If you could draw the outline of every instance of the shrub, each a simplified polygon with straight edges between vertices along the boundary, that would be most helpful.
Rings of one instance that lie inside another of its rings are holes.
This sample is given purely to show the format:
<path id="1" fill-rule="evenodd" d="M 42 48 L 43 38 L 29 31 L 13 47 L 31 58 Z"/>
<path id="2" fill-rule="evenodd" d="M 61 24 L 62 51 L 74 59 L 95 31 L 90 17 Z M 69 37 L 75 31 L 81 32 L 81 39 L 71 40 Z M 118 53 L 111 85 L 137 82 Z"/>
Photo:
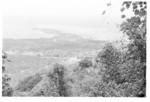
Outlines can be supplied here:
<path id="1" fill-rule="evenodd" d="M 120 51 L 116 49 L 113 45 L 109 44 L 107 44 L 102 51 L 98 54 L 96 59 L 97 63 L 101 63 L 103 66 L 104 67 L 103 70 L 100 70 L 104 72 L 103 73 L 102 78 L 104 82 L 115 81 L 117 83 L 119 83 L 121 81 L 120 77 L 121 79 L 120 71 L 119 66 L 120 68 L 121 58 L 120 60 L 121 53 Z"/>
<path id="2" fill-rule="evenodd" d="M 96 62 L 102 64 L 104 68 L 101 68 L 103 72 L 101 72 L 102 78 L 101 84 L 100 82 L 98 85 L 99 86 L 95 86 L 96 88 L 100 86 L 105 86 L 103 92 L 102 89 L 100 88 L 100 94 L 99 91 L 98 91 L 96 95 L 108 96 L 124 96 L 128 97 L 132 96 L 135 97 L 144 96 L 145 91 L 143 87 L 145 83 L 144 82 L 144 70 L 142 69 L 144 65 L 141 62 L 140 64 L 140 59 L 129 58 L 133 56 L 132 55 L 127 53 L 125 54 L 121 52 L 109 44 L 110 45 L 106 45 L 102 51 L 102 52 L 99 53 Z M 99 89 L 96 89 L 94 92 L 97 90 L 99 90 Z M 105 90 L 107 90 L 106 93 L 105 94 Z M 107 94 L 110 93 L 112 94 Z M 110 89 L 108 90 L 106 89 Z M 111 92 L 112 91 L 114 92 Z"/>
<path id="3" fill-rule="evenodd" d="M 122 64 L 121 68 L 122 66 L 121 71 L 122 79 L 124 79 L 124 82 L 128 83 L 130 84 L 128 85 L 132 85 L 128 87 L 131 87 L 132 92 L 130 93 L 134 93 L 131 95 L 136 96 L 140 97 L 144 95 L 142 94 L 145 94 L 145 89 L 144 84 L 147 84 L 143 82 L 146 82 L 144 81 L 145 79 L 144 73 L 145 73 L 143 69 L 142 68 L 144 65 L 140 63 L 140 60 L 129 59 L 131 60 L 127 60 Z"/>
<path id="4" fill-rule="evenodd" d="M 40 82 L 35 86 L 34 87 L 30 92 L 30 96 L 51 96 L 55 97 L 59 96 L 57 88 L 54 82 L 51 78 L 46 75 L 47 76 L 44 76 Z"/>
<path id="5" fill-rule="evenodd" d="M 13 90 L 9 83 L 9 82 L 11 79 L 7 74 L 3 74 L 2 81 L 2 96 L 12 96 L 13 94 Z"/>
<path id="6" fill-rule="evenodd" d="M 6 71 L 5 65 L 4 65 L 6 61 L 8 61 L 6 53 L 3 53 L 2 57 L 3 61 L 2 65 L 3 63 L 2 68 L 2 73 L 3 71 L 2 76 L 2 96 L 12 96 L 13 94 L 13 90 L 9 83 L 11 79 L 7 74 Z"/>
<path id="7" fill-rule="evenodd" d="M 92 66 L 92 62 L 90 58 L 86 57 L 84 59 L 79 62 L 79 67 L 80 65 L 81 69 L 88 68 Z"/>
<path id="8" fill-rule="evenodd" d="M 42 80 L 42 76 L 41 78 L 40 74 L 36 74 L 32 76 L 30 76 L 26 78 L 18 84 L 17 88 L 16 89 L 16 90 L 23 91 L 28 91 L 32 90 L 33 87 Z"/>
<path id="9" fill-rule="evenodd" d="M 56 63 L 54 66 L 53 73 L 50 73 L 49 76 L 54 82 L 57 88 L 58 92 L 60 96 L 68 96 L 66 84 L 66 82 L 64 78 L 64 74 L 65 70 L 63 65 L 59 64 Z"/>

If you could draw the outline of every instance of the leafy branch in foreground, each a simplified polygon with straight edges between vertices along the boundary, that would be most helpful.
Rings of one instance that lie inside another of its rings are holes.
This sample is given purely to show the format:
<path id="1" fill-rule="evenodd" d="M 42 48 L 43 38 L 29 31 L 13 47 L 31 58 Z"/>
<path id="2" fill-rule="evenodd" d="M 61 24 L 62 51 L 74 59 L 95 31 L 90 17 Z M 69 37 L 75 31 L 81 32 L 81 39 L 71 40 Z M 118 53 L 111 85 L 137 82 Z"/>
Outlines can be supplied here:
<path id="1" fill-rule="evenodd" d="M 2 72 L 2 96 L 12 96 L 13 94 L 13 90 L 9 83 L 11 79 L 6 72 L 6 69 L 4 65 L 7 60 L 8 62 L 6 53 L 3 53 L 2 57 L 3 61 L 2 70 L 3 74 Z"/>
<path id="2" fill-rule="evenodd" d="M 128 45 L 127 60 L 133 62 L 133 66 L 135 62 L 136 63 L 140 66 L 136 67 L 133 67 L 135 71 L 131 74 L 137 75 L 138 80 L 141 80 L 142 85 L 139 85 L 140 89 L 139 94 L 138 92 L 137 96 L 145 96 L 146 94 L 145 90 L 146 86 L 146 33 L 147 35 L 146 28 L 146 18 L 147 10 L 146 12 L 147 4 L 147 3 L 142 1 L 138 2 L 137 2 L 125 1 L 127 2 L 123 2 L 121 10 L 121 12 L 124 12 L 125 10 L 129 10 L 129 8 L 131 8 L 134 14 L 132 17 L 126 18 L 126 19 L 121 25 L 121 31 L 127 35 L 130 41 L 130 43 Z M 121 18 L 125 18 L 125 15 L 124 17 Z M 138 76 L 139 75 L 141 76 Z"/>

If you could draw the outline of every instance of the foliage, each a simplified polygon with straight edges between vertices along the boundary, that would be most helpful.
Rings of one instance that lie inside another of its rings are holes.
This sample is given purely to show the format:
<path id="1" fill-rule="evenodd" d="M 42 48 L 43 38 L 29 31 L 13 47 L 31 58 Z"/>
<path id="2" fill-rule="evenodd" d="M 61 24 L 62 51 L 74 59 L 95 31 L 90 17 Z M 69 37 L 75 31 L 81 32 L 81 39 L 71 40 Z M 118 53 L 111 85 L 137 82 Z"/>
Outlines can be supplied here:
<path id="1" fill-rule="evenodd" d="M 146 32 L 146 6 L 146 2 L 135 2 L 127 1 L 122 3 L 121 13 L 131 8 L 134 14 L 132 17 L 126 19 L 121 25 L 121 31 L 127 35 L 130 41 L 127 46 L 127 50 L 115 48 L 113 44 L 108 43 L 104 47 L 101 52 L 99 52 L 95 59 L 96 63 L 93 64 L 92 60 L 89 58 L 85 58 L 79 62 L 79 67 L 78 64 L 75 68 L 71 68 L 70 69 L 71 65 L 67 66 L 69 70 L 67 74 L 67 69 L 63 65 L 55 63 L 53 70 L 49 72 L 48 76 L 42 77 L 38 74 L 29 77 L 24 80 L 18 85 L 17 90 L 22 91 L 31 91 L 31 95 L 36 96 L 89 96 L 100 97 L 98 96 L 105 97 L 141 97 L 146 96 Z M 3 95 L 8 96 L 12 96 L 12 90 L 8 82 L 10 79 L 7 75 L 3 75 Z M 2 66 L 3 72 L 5 72 L 5 66 Z M 126 15 L 122 14 L 122 18 L 126 18 Z M 7 59 L 4 55 L 2 59 Z M 110 2 L 107 6 L 111 6 Z M 105 10 L 103 16 L 106 12 Z M 86 69 L 87 70 L 81 70 Z M 68 92 L 71 91 L 71 93 Z"/>
<path id="2" fill-rule="evenodd" d="M 36 75 L 30 76 L 26 78 L 22 81 L 20 82 L 16 88 L 16 90 L 20 91 L 21 92 L 26 91 L 30 91 L 33 89 L 31 88 L 35 88 L 33 87 L 37 85 L 37 83 L 39 83 L 42 79 L 42 77 L 38 74 L 34 74 Z"/>
<path id="3" fill-rule="evenodd" d="M 11 79 L 7 74 L 6 71 L 5 65 L 4 65 L 7 60 L 8 62 L 6 53 L 3 53 L 2 57 L 3 61 L 2 70 L 3 74 L 2 72 L 2 96 L 12 96 L 13 94 L 13 90 L 9 83 Z"/>
<path id="4" fill-rule="evenodd" d="M 81 69 L 87 68 L 92 66 L 92 62 L 90 58 L 86 57 L 84 59 L 79 62 L 79 67 L 80 65 Z"/>
<path id="5" fill-rule="evenodd" d="M 49 74 L 45 76 L 45 73 L 43 77 L 40 73 L 39 75 L 38 73 L 33 76 L 30 76 L 25 79 L 18 84 L 18 87 L 17 85 L 15 92 L 16 90 L 16 95 L 20 95 L 24 94 L 25 96 L 31 95 L 29 96 L 56 96 L 54 97 L 61 96 L 68 96 L 68 92 L 66 91 L 68 91 L 66 81 L 64 75 L 65 70 L 63 65 L 59 64 L 55 64 L 53 68 L 53 70 L 52 70 L 48 73 Z M 25 91 L 25 94 L 24 93 Z"/>
<path id="6" fill-rule="evenodd" d="M 67 93 L 67 89 L 65 79 L 64 80 L 65 76 L 64 78 L 65 69 L 63 65 L 55 63 L 57 64 L 54 65 L 54 69 L 52 74 L 49 74 L 49 75 L 55 83 L 56 86 L 59 94 L 61 96 L 67 96 L 68 94 Z"/>
<path id="7" fill-rule="evenodd" d="M 145 88 L 141 89 L 143 86 L 144 72 L 143 68 L 142 70 L 143 64 L 139 61 L 141 61 L 139 58 L 139 60 L 132 58 L 129 59 L 127 56 L 129 56 L 128 52 L 126 53 L 122 52 L 114 47 L 113 45 L 109 44 L 104 47 L 104 49 L 97 55 L 96 59 L 97 63 L 99 63 L 103 65 L 102 68 L 100 68 L 101 73 L 100 73 L 102 76 L 102 80 L 98 82 L 98 83 L 94 85 L 91 91 L 92 92 L 92 96 L 97 96 L 110 97 L 114 96 L 121 97 L 119 96 L 130 97 L 134 97 L 143 95 Z"/>
<path id="8" fill-rule="evenodd" d="M 30 92 L 30 96 L 51 96 L 55 97 L 59 96 L 59 94 L 56 86 L 55 83 L 51 78 L 52 77 L 50 77 L 46 75 L 45 75 L 39 83 L 35 86 L 34 87 Z"/>
<path id="9" fill-rule="evenodd" d="M 147 13 L 146 9 L 147 7 L 146 2 L 140 1 L 142 2 L 131 2 L 127 1 L 129 2 L 125 2 L 121 5 L 123 5 L 122 12 L 126 9 L 132 8 L 134 15 L 131 17 L 126 19 L 126 21 L 121 24 L 121 31 L 126 34 L 129 38 L 130 42 L 128 45 L 128 52 L 126 56 L 127 64 L 130 59 L 132 63 L 133 64 L 130 70 L 132 73 L 132 74 L 136 75 L 136 79 L 139 80 L 143 80 L 140 82 L 144 85 L 141 85 L 140 92 L 137 96 L 145 96 L 146 80 L 146 32 L 146 13 Z M 137 65 L 138 63 L 138 67 Z M 140 72 L 140 76 L 139 74 Z M 136 71 L 133 71 L 134 70 Z"/>
<path id="10" fill-rule="evenodd" d="M 124 96 L 123 93 L 122 89 L 120 88 L 118 84 L 117 84 L 113 81 L 107 83 L 103 82 L 99 82 L 95 83 L 91 91 L 92 91 L 92 94 L 91 95 L 95 97 L 100 97 L 98 96 L 105 97 L 117 97 Z"/>
<path id="11" fill-rule="evenodd" d="M 120 8 L 121 12 L 123 12 L 127 9 L 131 8 L 135 16 L 138 16 L 142 17 L 146 16 L 146 12 L 147 4 L 145 1 L 132 1 L 134 2 L 130 1 L 124 1 L 122 5 L 122 6 L 121 10 Z"/>
<path id="12" fill-rule="evenodd" d="M 113 45 L 109 44 L 107 44 L 99 54 L 98 54 L 96 59 L 97 63 L 101 63 L 103 66 L 104 67 L 103 70 L 100 70 L 104 72 L 103 73 L 102 77 L 103 81 L 108 83 L 110 81 L 116 81 L 114 82 L 119 83 L 121 80 L 121 76 L 119 70 L 120 72 L 119 66 L 120 68 L 121 58 L 120 60 L 121 52 L 118 51 Z"/>
<path id="13" fill-rule="evenodd" d="M 117 84 L 113 81 L 111 81 L 107 83 L 100 81 L 98 82 L 92 85 L 94 86 L 88 88 L 90 88 L 91 95 L 89 96 L 100 97 L 98 96 L 105 97 L 135 97 L 139 90 L 139 84 L 137 83 L 141 83 L 140 81 L 135 84 L 136 83 L 131 83 L 125 82 L 121 84 Z"/>
<path id="14" fill-rule="evenodd" d="M 5 96 L 12 96 L 13 94 L 13 90 L 10 85 L 9 82 L 11 79 L 6 73 L 4 76 L 3 74 L 2 81 L 2 95 Z"/>

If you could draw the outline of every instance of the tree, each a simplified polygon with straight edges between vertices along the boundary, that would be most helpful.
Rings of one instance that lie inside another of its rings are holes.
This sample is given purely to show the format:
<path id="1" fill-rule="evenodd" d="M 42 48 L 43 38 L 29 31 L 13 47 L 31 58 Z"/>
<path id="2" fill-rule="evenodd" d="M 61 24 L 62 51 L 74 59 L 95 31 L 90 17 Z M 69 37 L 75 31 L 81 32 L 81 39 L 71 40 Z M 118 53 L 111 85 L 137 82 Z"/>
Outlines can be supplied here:
<path id="1" fill-rule="evenodd" d="M 63 65 L 59 64 L 56 63 L 54 66 L 53 72 L 54 73 L 50 74 L 49 75 L 55 83 L 56 86 L 59 94 L 61 96 L 68 96 L 67 91 L 66 82 L 64 78 L 64 74 L 65 70 Z"/>
<path id="2" fill-rule="evenodd" d="M 91 58 L 85 57 L 84 59 L 79 62 L 79 65 L 81 68 L 82 69 L 88 68 L 92 66 L 93 64 L 91 60 Z"/>
<path id="3" fill-rule="evenodd" d="M 140 58 L 141 62 L 141 63 L 146 62 L 146 2 L 125 2 L 124 1 L 123 6 L 126 5 L 126 6 L 122 8 L 122 9 L 126 9 L 124 8 L 126 7 L 127 10 L 132 4 L 133 13 L 134 11 L 134 16 L 130 18 L 127 18 L 126 21 L 121 24 L 121 31 L 123 31 L 123 33 L 127 34 L 128 37 L 131 42 L 128 46 L 129 53 L 135 56 L 131 57 L 136 59 Z"/>
<path id="4" fill-rule="evenodd" d="M 134 74 L 139 75 L 138 72 L 142 74 L 139 74 L 142 76 L 137 80 L 142 80 L 142 86 L 140 86 L 140 92 L 135 96 L 144 96 L 146 95 L 145 91 L 146 85 L 146 32 L 146 13 L 147 13 L 146 9 L 147 7 L 146 2 L 140 1 L 141 2 L 137 2 L 125 1 L 127 2 L 123 2 L 121 10 L 121 12 L 123 12 L 128 9 L 131 8 L 134 14 L 132 17 L 126 19 L 121 25 L 121 31 L 127 35 L 130 41 L 130 43 L 128 45 L 128 53 L 126 58 L 128 58 L 125 60 L 134 60 L 134 62 L 135 62 L 139 61 L 140 65 L 140 69 L 139 67 L 135 67 L 137 71 L 134 71 Z M 122 18 L 126 18 L 126 15 L 122 15 Z"/>
<path id="5" fill-rule="evenodd" d="M 100 71 L 103 71 L 102 78 L 103 81 L 109 83 L 107 82 L 114 81 L 117 83 L 120 83 L 121 77 L 120 72 L 118 71 L 120 71 L 119 67 L 121 60 L 120 61 L 121 52 L 115 48 L 112 44 L 107 44 L 103 49 L 98 55 L 96 59 L 96 61 L 100 61 L 100 64 L 101 62 L 104 68 L 104 69 Z"/>
<path id="6" fill-rule="evenodd" d="M 3 74 L 2 72 L 2 96 L 12 96 L 13 94 L 13 90 L 10 85 L 9 82 L 11 79 L 8 75 L 7 75 L 5 66 L 4 65 L 6 61 L 10 61 L 6 59 L 8 58 L 7 57 L 6 53 L 3 53 L 2 57 L 3 61 L 2 70 Z"/>

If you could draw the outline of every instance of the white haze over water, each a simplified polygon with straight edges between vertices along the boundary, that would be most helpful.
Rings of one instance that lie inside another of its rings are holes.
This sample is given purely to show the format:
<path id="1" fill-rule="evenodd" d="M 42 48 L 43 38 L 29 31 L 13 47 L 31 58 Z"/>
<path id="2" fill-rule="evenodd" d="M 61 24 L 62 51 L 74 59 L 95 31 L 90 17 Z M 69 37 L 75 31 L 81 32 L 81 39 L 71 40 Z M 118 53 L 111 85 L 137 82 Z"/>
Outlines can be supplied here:
<path id="1" fill-rule="evenodd" d="M 85 38 L 89 38 L 99 40 L 118 40 L 123 35 L 119 30 L 119 24 L 122 22 L 120 9 L 121 5 L 121 1 L 114 2 L 117 0 L 111 0 L 112 5 L 109 8 L 105 5 L 111 1 L 109 0 L 56 0 L 9 0 L 5 0 L 3 10 L 3 38 L 18 38 L 16 39 L 25 38 L 50 38 L 54 36 L 55 36 L 56 32 L 54 33 L 46 33 L 35 29 L 48 29 L 53 31 L 54 30 L 65 33 L 69 34 L 76 34 L 81 36 Z M 106 10 L 106 14 L 102 15 L 103 10 Z"/>

